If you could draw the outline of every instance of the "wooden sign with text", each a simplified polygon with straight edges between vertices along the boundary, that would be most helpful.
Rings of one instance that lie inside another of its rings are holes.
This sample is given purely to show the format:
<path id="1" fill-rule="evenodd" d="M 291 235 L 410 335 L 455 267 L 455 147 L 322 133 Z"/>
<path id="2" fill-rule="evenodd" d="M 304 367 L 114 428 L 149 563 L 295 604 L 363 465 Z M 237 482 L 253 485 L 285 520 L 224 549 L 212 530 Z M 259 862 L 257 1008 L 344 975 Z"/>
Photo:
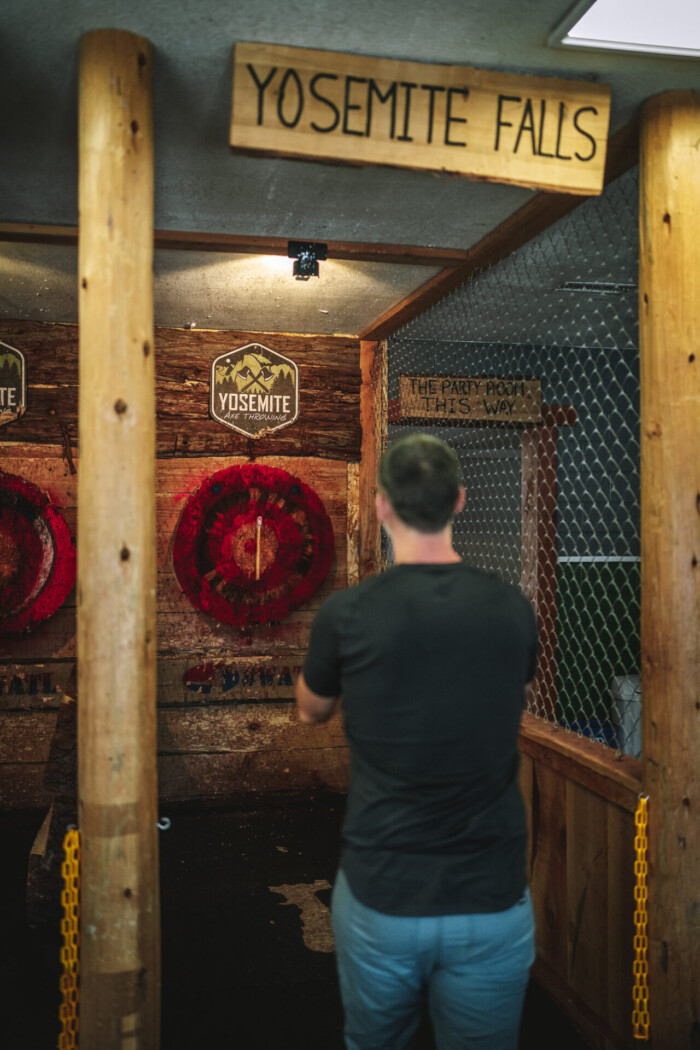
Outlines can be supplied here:
<path id="1" fill-rule="evenodd" d="M 399 376 L 399 414 L 402 419 L 440 419 L 457 423 L 484 422 L 541 423 L 541 379 L 451 376 Z"/>
<path id="2" fill-rule="evenodd" d="M 27 708 L 44 708 L 59 707 L 74 667 L 74 662 L 52 662 L 47 664 L 13 664 L 0 666 L 0 709 Z"/>
<path id="3" fill-rule="evenodd" d="M 266 657 L 238 658 L 224 662 L 220 661 L 195 664 L 185 661 L 160 661 L 158 693 L 160 703 L 172 704 L 223 703 L 228 704 L 294 700 L 294 684 L 303 664 L 304 654 L 295 652 L 276 658 Z"/>
<path id="4" fill-rule="evenodd" d="M 436 65 L 266 44 L 240 43 L 234 47 L 234 71 L 230 146 L 239 151 L 359 164 L 376 164 L 424 170 L 453 172 L 480 179 L 580 194 L 598 194 L 602 190 L 609 117 L 610 89 L 605 85 L 561 79 L 513 75 L 460 66 Z"/>

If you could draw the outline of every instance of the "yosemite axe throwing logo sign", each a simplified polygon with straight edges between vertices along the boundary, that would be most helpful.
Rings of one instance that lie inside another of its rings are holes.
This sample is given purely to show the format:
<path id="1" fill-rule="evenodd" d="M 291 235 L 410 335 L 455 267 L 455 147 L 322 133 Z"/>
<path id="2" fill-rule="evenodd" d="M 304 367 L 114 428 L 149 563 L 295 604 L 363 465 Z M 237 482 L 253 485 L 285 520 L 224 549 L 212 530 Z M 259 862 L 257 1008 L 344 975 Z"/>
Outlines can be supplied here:
<path id="1" fill-rule="evenodd" d="M 212 362 L 210 404 L 210 413 L 215 420 L 247 436 L 255 438 L 262 437 L 294 422 L 299 415 L 299 391 L 298 368 L 292 360 L 261 344 L 253 343 L 219 356 Z"/>

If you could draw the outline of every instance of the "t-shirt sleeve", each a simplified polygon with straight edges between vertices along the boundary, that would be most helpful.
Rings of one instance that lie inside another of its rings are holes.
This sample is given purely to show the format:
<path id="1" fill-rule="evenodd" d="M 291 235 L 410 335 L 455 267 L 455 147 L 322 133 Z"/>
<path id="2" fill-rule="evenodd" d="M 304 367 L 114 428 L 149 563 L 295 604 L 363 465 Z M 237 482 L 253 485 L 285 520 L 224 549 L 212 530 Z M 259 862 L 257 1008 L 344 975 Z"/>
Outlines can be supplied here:
<path id="1" fill-rule="evenodd" d="M 312 691 L 323 697 L 338 697 L 341 691 L 340 670 L 339 637 L 337 627 L 336 603 L 329 599 L 320 608 L 313 621 L 308 652 L 304 663 L 303 672 L 305 682 Z"/>

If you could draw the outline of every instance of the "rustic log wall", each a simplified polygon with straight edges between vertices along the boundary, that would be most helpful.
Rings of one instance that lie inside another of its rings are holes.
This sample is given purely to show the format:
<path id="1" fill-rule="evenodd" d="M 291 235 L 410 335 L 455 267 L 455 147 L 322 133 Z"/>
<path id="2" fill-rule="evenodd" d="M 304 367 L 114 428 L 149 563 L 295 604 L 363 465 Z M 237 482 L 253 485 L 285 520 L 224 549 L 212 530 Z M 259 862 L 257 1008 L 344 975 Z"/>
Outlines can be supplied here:
<path id="1" fill-rule="evenodd" d="M 358 522 L 360 436 L 360 349 L 357 340 L 214 332 L 156 331 L 158 422 L 157 502 L 159 774 L 162 799 L 225 797 L 243 792 L 341 790 L 347 786 L 347 752 L 338 715 L 323 727 L 300 727 L 292 715 L 293 680 L 303 660 L 313 616 L 321 601 L 333 590 L 357 581 L 360 536 Z M 255 461 L 287 470 L 314 488 L 328 511 L 335 534 L 335 559 L 328 578 L 312 600 L 281 623 L 243 629 L 218 623 L 188 603 L 175 576 L 171 557 L 174 532 L 183 504 L 204 478 L 225 466 L 248 462 Z M 71 594 L 59 611 L 30 634 L 0 634 L 0 807 L 41 806 L 51 802 L 58 713 L 63 695 L 76 696 L 75 594 Z M 0 430 L 0 468 L 24 477 L 48 492 L 75 536 L 77 529 L 77 476 L 80 460 L 76 437 L 77 377 L 77 330 L 74 326 L 2 321 L 0 337 L 27 353 L 29 406 L 24 418 Z M 256 340 L 291 356 L 300 369 L 300 421 L 267 439 L 250 440 L 208 419 L 208 369 L 215 355 Z"/>
<path id="2" fill-rule="evenodd" d="M 361 447 L 359 342 L 351 338 L 168 329 L 155 329 L 157 424 L 157 453 L 159 457 L 241 455 L 258 457 L 274 455 L 311 456 L 348 461 L 359 461 Z M 0 339 L 21 350 L 27 358 L 28 408 L 21 420 L 3 426 L 0 441 L 64 445 L 67 434 L 73 448 L 77 448 L 78 326 L 22 321 L 0 321 Z M 212 420 L 209 415 L 209 374 L 212 360 L 223 352 L 257 341 L 293 359 L 299 367 L 300 415 L 296 423 L 265 438 L 249 439 Z"/>

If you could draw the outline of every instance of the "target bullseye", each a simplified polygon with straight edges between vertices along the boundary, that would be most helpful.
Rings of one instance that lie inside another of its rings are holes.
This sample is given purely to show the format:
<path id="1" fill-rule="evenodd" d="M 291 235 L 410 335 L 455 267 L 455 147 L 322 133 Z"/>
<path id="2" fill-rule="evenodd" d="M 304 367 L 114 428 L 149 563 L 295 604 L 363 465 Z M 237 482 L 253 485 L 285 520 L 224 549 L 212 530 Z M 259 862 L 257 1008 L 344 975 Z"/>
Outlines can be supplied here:
<path id="1" fill-rule="evenodd" d="M 278 621 L 309 599 L 328 574 L 334 554 L 333 528 L 321 500 L 310 487 L 279 468 L 248 465 L 221 470 L 202 483 L 185 505 L 176 531 L 173 554 L 176 576 L 189 601 L 219 621 L 242 626 Z"/>

